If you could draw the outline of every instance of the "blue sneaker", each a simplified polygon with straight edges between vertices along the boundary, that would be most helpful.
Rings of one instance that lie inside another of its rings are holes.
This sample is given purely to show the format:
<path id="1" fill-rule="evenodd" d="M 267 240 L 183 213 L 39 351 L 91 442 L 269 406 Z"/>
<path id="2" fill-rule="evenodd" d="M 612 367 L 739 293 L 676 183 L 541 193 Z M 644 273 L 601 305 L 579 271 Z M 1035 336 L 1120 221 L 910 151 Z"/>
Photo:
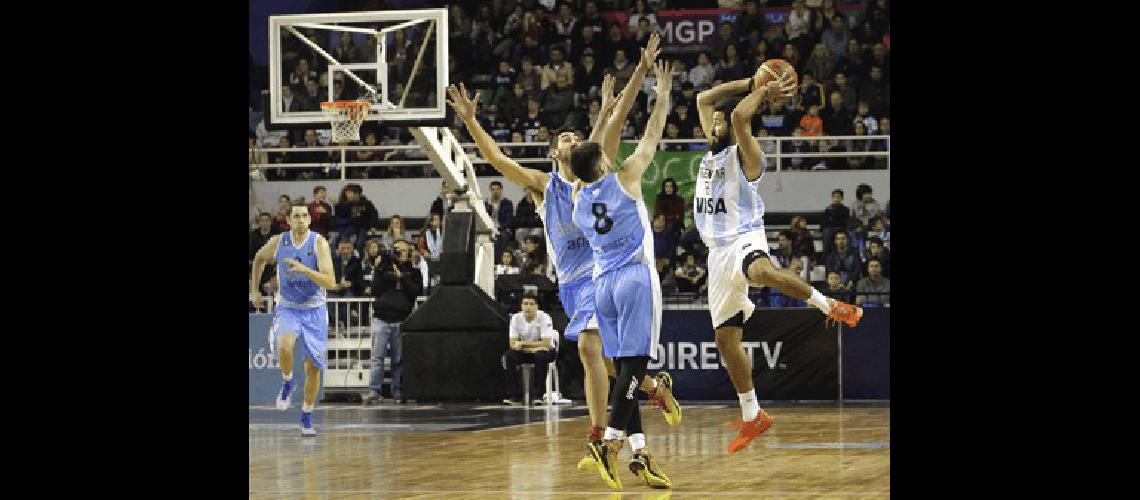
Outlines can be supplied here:
<path id="1" fill-rule="evenodd" d="M 287 410 L 290 406 L 291 398 L 291 394 L 293 387 L 293 380 L 287 380 L 283 382 L 282 389 L 276 401 L 276 408 L 279 410 Z"/>
<path id="2" fill-rule="evenodd" d="M 301 424 L 301 435 L 304 437 L 309 437 L 316 436 L 316 432 L 312 425 L 312 412 L 302 412 L 300 426 Z"/>

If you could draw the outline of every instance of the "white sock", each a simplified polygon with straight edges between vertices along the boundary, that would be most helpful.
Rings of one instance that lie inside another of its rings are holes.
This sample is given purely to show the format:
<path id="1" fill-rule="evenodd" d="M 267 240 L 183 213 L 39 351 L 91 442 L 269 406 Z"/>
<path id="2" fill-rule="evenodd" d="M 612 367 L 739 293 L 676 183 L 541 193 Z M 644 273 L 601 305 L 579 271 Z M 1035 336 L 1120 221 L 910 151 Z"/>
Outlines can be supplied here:
<path id="1" fill-rule="evenodd" d="M 830 313 L 831 307 L 827 298 L 812 286 L 812 292 L 811 297 L 808 298 L 808 302 L 812 305 L 818 308 L 825 314 Z"/>
<path id="2" fill-rule="evenodd" d="M 304 404 L 303 402 L 302 408 L 302 412 L 305 413 L 311 413 L 315 407 L 315 403 L 310 405 L 311 404 Z"/>
<path id="3" fill-rule="evenodd" d="M 618 430 L 611 427 L 607 427 L 603 436 L 603 439 L 606 440 L 624 439 L 625 435 L 624 431 Z"/>
<path id="4" fill-rule="evenodd" d="M 759 406 L 755 392 L 755 388 L 747 393 L 740 393 L 738 396 L 741 406 L 743 420 L 747 422 L 755 419 L 759 412 Z"/>
<path id="5" fill-rule="evenodd" d="M 629 435 L 629 442 L 634 453 L 637 453 L 644 449 L 646 445 L 646 436 L 642 433 L 638 433 Z"/>
<path id="6" fill-rule="evenodd" d="M 286 381 L 291 381 L 293 377 L 292 376 L 293 374 L 291 373 L 287 375 L 283 374 L 283 380 Z"/>

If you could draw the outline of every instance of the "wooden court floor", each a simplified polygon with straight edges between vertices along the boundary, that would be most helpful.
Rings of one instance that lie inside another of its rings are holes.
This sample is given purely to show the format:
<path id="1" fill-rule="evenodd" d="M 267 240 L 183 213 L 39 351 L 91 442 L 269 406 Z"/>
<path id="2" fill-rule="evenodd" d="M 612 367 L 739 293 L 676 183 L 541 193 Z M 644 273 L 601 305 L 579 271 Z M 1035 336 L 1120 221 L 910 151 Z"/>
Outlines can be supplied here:
<path id="1" fill-rule="evenodd" d="M 506 409 L 513 419 L 541 421 L 479 430 L 445 430 L 449 419 L 459 422 L 490 418 L 497 411 L 486 407 L 455 410 L 422 426 L 414 410 L 399 414 L 399 424 L 353 424 L 358 422 L 376 422 L 381 413 L 318 407 L 316 422 L 320 436 L 302 439 L 296 427 L 297 409 L 282 413 L 279 424 L 255 425 L 252 408 L 249 436 L 249 496 L 259 498 L 694 498 L 723 497 L 754 498 L 776 497 L 879 498 L 890 496 L 890 403 L 867 406 L 762 404 L 775 420 L 773 427 L 743 451 L 729 456 L 725 450 L 736 432 L 725 425 L 740 413 L 736 404 L 726 404 L 711 406 L 686 406 L 681 426 L 669 427 L 656 409 L 642 407 L 648 446 L 674 483 L 672 490 L 650 489 L 628 471 L 629 446 L 621 452 L 623 491 L 617 492 L 605 485 L 595 471 L 576 471 L 576 464 L 584 454 L 584 438 L 589 423 L 582 410 Z"/>

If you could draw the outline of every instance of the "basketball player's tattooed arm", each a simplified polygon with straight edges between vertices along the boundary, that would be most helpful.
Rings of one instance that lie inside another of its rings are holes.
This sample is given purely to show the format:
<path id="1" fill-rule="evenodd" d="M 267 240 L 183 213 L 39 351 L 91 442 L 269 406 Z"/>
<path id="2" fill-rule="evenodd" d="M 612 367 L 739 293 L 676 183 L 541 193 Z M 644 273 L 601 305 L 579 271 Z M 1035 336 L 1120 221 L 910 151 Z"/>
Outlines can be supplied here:
<path id="1" fill-rule="evenodd" d="M 537 170 L 523 167 L 503 153 L 492 138 L 475 119 L 475 113 L 481 96 L 481 92 L 475 94 L 474 98 L 468 98 L 468 93 L 463 83 L 458 88 L 454 85 L 450 85 L 447 90 L 449 96 L 448 103 L 456 113 L 464 122 L 468 131 L 475 141 L 480 152 L 491 164 L 498 171 L 504 175 L 507 179 L 526 190 L 531 191 L 541 196 L 549 179 L 548 174 Z"/>
<path id="2" fill-rule="evenodd" d="M 318 269 L 314 270 L 294 259 L 284 259 L 285 263 L 290 266 L 289 271 L 300 272 L 320 286 L 328 290 L 336 290 L 337 286 L 334 269 L 331 257 L 331 251 L 327 240 L 323 237 L 319 235 L 315 235 L 317 239 L 315 247 L 316 247 Z"/>
<path id="3" fill-rule="evenodd" d="M 732 112 L 731 121 L 735 142 L 738 146 L 742 169 L 748 181 L 756 180 L 763 172 L 763 153 L 755 137 L 753 137 L 751 123 L 753 115 L 763 100 L 774 98 L 782 98 L 788 96 L 783 87 L 791 84 L 790 80 L 781 79 L 772 81 L 762 87 L 756 89 L 738 103 Z"/>
<path id="4" fill-rule="evenodd" d="M 700 124 L 706 137 L 710 139 L 713 137 L 713 115 L 717 102 L 727 97 L 741 93 L 748 92 L 752 77 L 748 77 L 739 80 L 723 83 L 697 94 L 696 102 Z"/>
<path id="5" fill-rule="evenodd" d="M 650 36 L 646 48 L 641 49 L 641 58 L 633 74 L 619 95 L 617 104 L 612 114 L 600 114 L 600 116 L 609 116 L 601 143 L 602 150 L 611 158 L 616 158 L 620 144 L 620 132 L 635 101 L 646 75 L 653 67 L 659 52 L 660 37 L 655 33 Z"/>
<path id="6" fill-rule="evenodd" d="M 653 159 L 656 150 L 661 139 L 670 102 L 670 95 L 669 90 L 672 86 L 674 63 L 670 61 L 658 61 L 654 68 L 657 79 L 655 88 L 658 97 L 646 125 L 644 133 L 635 150 L 622 164 L 622 168 L 617 174 L 619 180 L 628 193 L 640 193 L 641 177 Z"/>
<path id="7" fill-rule="evenodd" d="M 273 236 L 256 252 L 252 266 L 252 272 L 250 286 L 250 296 L 253 301 L 255 309 L 262 310 L 262 297 L 260 289 L 260 282 L 265 265 L 273 259 L 277 251 L 280 235 Z"/>

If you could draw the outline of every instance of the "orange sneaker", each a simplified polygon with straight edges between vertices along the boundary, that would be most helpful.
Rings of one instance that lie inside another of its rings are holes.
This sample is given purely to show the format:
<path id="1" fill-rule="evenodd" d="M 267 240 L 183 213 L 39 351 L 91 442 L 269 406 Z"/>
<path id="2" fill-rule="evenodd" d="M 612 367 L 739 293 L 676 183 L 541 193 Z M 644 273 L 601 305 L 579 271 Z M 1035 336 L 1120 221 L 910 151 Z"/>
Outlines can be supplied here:
<path id="1" fill-rule="evenodd" d="M 831 310 L 827 315 L 827 319 L 845 323 L 850 327 L 855 327 L 863 314 L 862 308 L 848 304 L 838 300 L 833 299 L 829 299 L 831 304 Z"/>
<path id="2" fill-rule="evenodd" d="M 769 428 L 772 424 L 773 420 L 762 408 L 755 419 L 746 423 L 740 418 L 729 424 L 730 427 L 739 429 L 738 435 L 730 443 L 728 449 L 728 453 L 734 453 L 743 449 L 749 445 L 752 440 Z"/>

